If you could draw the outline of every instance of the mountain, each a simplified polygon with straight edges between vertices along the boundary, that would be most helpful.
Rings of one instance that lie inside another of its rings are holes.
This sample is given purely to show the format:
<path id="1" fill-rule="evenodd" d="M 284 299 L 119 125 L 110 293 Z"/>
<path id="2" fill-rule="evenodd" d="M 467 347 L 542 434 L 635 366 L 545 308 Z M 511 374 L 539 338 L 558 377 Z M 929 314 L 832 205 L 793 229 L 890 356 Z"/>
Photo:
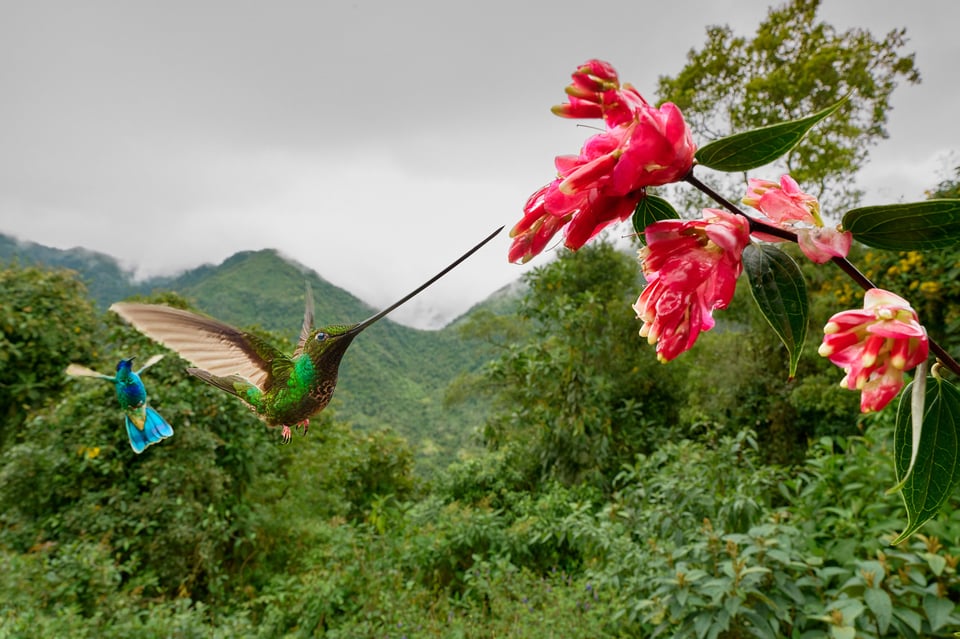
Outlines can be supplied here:
<path id="1" fill-rule="evenodd" d="M 406 327 L 385 318 L 367 329 L 350 347 L 341 365 L 337 390 L 330 408 L 337 418 L 361 429 L 391 428 L 409 440 L 423 469 L 444 466 L 459 453 L 475 446 L 472 435 L 486 417 L 486 408 L 479 402 L 444 407 L 446 386 L 461 374 L 477 370 L 490 357 L 482 343 L 461 339 L 457 327 L 478 309 L 499 314 L 509 312 L 519 294 L 507 286 L 443 329 L 429 331 Z M 315 300 L 315 316 L 318 324 L 353 324 L 377 312 L 348 292 L 329 283 L 313 271 L 271 250 L 247 251 L 233 255 L 218 266 L 205 265 L 171 278 L 156 278 L 138 282 L 111 257 L 82 249 L 59 250 L 16 240 L 0 234 L 0 263 L 16 259 L 26 263 L 38 263 L 77 270 L 100 308 L 129 297 L 167 290 L 184 296 L 200 311 L 237 326 L 258 326 L 287 336 L 293 344 L 299 335 L 304 303 L 305 280 L 310 282 Z"/>
<path id="2" fill-rule="evenodd" d="M 131 295 L 148 293 L 152 288 L 160 286 L 171 278 L 156 278 L 148 282 L 136 283 L 132 271 L 123 269 L 115 259 L 106 255 L 78 247 L 67 250 L 52 248 L 0 234 L 0 265 L 17 260 L 21 263 L 30 264 L 38 264 L 74 270 L 81 276 L 91 296 L 100 308 L 104 310 L 113 302 Z"/>

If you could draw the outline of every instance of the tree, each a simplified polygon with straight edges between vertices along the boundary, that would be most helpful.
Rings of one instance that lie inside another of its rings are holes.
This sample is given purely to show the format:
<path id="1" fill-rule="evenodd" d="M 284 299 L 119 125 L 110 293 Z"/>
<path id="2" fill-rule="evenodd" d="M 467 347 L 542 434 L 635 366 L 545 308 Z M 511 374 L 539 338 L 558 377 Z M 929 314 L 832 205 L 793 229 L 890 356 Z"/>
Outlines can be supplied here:
<path id="1" fill-rule="evenodd" d="M 700 143 L 737 132 L 803 117 L 827 107 L 848 95 L 847 105 L 816 127 L 785 157 L 783 168 L 808 191 L 818 197 L 828 215 L 830 210 L 842 211 L 856 204 L 862 194 L 853 187 L 852 177 L 865 163 L 871 146 L 888 135 L 885 128 L 891 95 L 901 79 L 914 84 L 921 80 L 912 54 L 900 55 L 906 43 L 905 29 L 894 29 L 878 40 L 866 29 L 854 28 L 840 33 L 831 25 L 816 19 L 820 0 L 792 0 L 779 8 L 772 8 L 752 39 L 736 35 L 729 26 L 709 26 L 704 48 L 689 51 L 687 65 L 674 77 L 660 76 L 658 98 L 678 104 Z"/>
<path id="2" fill-rule="evenodd" d="M 94 330 L 97 325 L 97 318 L 93 306 L 87 298 L 85 288 L 73 272 L 65 270 L 49 270 L 33 266 L 23 267 L 14 264 L 0 271 L 0 288 L 3 292 L 3 303 L 0 307 L 0 445 L 9 444 L 31 411 L 40 407 L 67 383 L 67 379 L 63 372 L 70 361 L 87 359 L 95 354 Z"/>
<path id="3" fill-rule="evenodd" d="M 724 432 L 755 431 L 764 460 L 779 464 L 798 464 L 804 459 L 809 443 L 825 436 L 848 436 L 857 434 L 857 396 L 840 387 L 831 363 L 818 355 L 814 336 L 820 331 L 835 308 L 836 302 L 832 292 L 845 283 L 839 272 L 826 271 L 811 264 L 800 262 L 813 292 L 807 339 L 798 363 L 797 375 L 791 379 L 788 375 L 788 353 L 753 301 L 745 278 L 741 279 L 735 296 L 729 308 L 716 314 L 717 327 L 701 335 L 695 348 L 683 354 L 687 373 L 683 386 L 684 398 L 680 421 L 692 430 L 709 432 L 712 428 Z"/>
<path id="4" fill-rule="evenodd" d="M 585 481 L 606 487 L 624 462 L 632 461 L 636 453 L 652 450 L 676 422 L 677 367 L 662 367 L 645 341 L 636 336 L 639 325 L 630 307 L 641 287 L 635 259 L 602 241 L 574 253 L 565 251 L 559 259 L 525 276 L 529 288 L 516 320 L 527 327 L 527 335 L 504 351 L 487 369 L 484 380 L 488 392 L 494 393 L 494 413 L 483 432 L 488 448 L 514 451 L 514 464 L 528 468 L 531 484 L 550 478 L 570 484 Z"/>
<path id="5" fill-rule="evenodd" d="M 124 586 L 149 597 L 184 596 L 213 600 L 226 595 L 228 579 L 258 566 L 269 550 L 257 541 L 257 523 L 251 515 L 251 485 L 269 475 L 283 475 L 292 450 L 279 446 L 276 437 L 239 401 L 182 373 L 186 363 L 171 353 L 144 376 L 151 404 L 175 429 L 175 436 L 137 456 L 131 451 L 112 384 L 88 379 L 66 380 L 63 370 L 71 359 L 107 373 L 122 358 L 136 356 L 142 360 L 163 349 L 111 314 L 102 323 L 84 313 L 93 307 L 71 277 L 30 268 L 21 273 L 20 281 L 31 283 L 32 297 L 20 292 L 14 300 L 34 300 L 16 305 L 19 335 L 31 338 L 18 351 L 35 359 L 29 363 L 39 389 L 57 389 L 52 401 L 31 410 L 22 430 L 30 435 L 9 440 L 0 458 L 0 545 L 22 552 L 32 547 L 48 549 L 53 560 L 64 566 L 66 582 L 74 581 L 71 592 L 84 614 L 95 614 L 101 593 L 83 579 L 83 555 L 96 551 L 112 559 L 113 587 Z M 185 300 L 169 295 L 162 300 L 183 306 Z"/>

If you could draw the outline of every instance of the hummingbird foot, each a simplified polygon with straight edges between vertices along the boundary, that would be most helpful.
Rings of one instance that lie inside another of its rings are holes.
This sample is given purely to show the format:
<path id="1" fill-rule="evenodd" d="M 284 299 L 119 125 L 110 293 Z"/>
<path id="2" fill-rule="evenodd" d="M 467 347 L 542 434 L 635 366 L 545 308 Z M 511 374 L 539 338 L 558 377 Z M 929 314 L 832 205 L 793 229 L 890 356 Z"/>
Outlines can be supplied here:
<path id="1" fill-rule="evenodd" d="M 291 430 L 289 426 L 283 425 L 281 431 L 282 443 L 286 444 L 290 443 L 292 436 Z"/>
<path id="2" fill-rule="evenodd" d="M 304 421 L 298 423 L 295 427 L 299 433 L 302 429 L 302 435 L 306 435 L 308 431 L 309 425 L 309 419 L 302 420 Z"/>

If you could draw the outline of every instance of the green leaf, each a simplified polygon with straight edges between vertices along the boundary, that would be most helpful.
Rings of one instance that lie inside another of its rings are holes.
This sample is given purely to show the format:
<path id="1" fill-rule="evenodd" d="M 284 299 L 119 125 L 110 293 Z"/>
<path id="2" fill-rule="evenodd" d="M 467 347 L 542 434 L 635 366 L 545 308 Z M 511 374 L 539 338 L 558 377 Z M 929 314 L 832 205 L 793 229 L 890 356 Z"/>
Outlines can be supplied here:
<path id="1" fill-rule="evenodd" d="M 854 626 L 856 619 L 865 611 L 865 605 L 856 599 L 843 599 L 835 602 L 831 607 L 841 612 L 843 616 L 843 623 L 847 626 Z"/>
<path id="2" fill-rule="evenodd" d="M 834 625 L 830 627 L 830 634 L 833 639 L 855 639 L 856 635 L 856 629 L 852 626 L 838 626 Z"/>
<path id="3" fill-rule="evenodd" d="M 636 208 L 632 218 L 632 222 L 641 242 L 645 245 L 645 236 L 644 232 L 647 226 L 657 221 L 669 219 L 678 219 L 680 216 L 671 204 L 666 200 L 657 196 L 647 195 L 641 199 Z"/>
<path id="4" fill-rule="evenodd" d="M 898 480 L 908 517 L 907 527 L 892 544 L 896 545 L 908 537 L 936 514 L 950 496 L 960 477 L 960 392 L 948 382 L 935 376 L 928 377 L 919 444 L 911 471 L 913 429 L 911 416 L 912 392 L 903 392 L 898 406 L 894 438 L 894 460 Z"/>
<path id="5" fill-rule="evenodd" d="M 869 609 L 873 615 L 876 621 L 880 635 L 885 635 L 892 619 L 892 602 L 888 593 L 880 588 L 869 588 L 864 591 L 864 599 Z"/>
<path id="6" fill-rule="evenodd" d="M 895 486 L 888 490 L 887 494 L 900 491 L 912 473 L 920 447 L 920 440 L 923 428 L 923 419 L 924 407 L 926 399 L 927 363 L 923 362 L 914 370 L 914 382 L 909 385 L 911 402 L 910 410 L 911 424 L 911 438 L 910 445 L 911 455 L 906 470 L 900 474 L 901 479 Z"/>
<path id="7" fill-rule="evenodd" d="M 920 556 L 927 560 L 928 565 L 935 576 L 939 577 L 941 575 L 947 564 L 945 557 L 941 555 L 932 553 L 926 553 Z"/>
<path id="8" fill-rule="evenodd" d="M 934 633 L 946 624 L 955 607 L 953 602 L 949 599 L 938 597 L 932 594 L 928 594 L 924 597 L 923 606 L 931 629 Z"/>
<path id="9" fill-rule="evenodd" d="M 932 199 L 919 202 L 864 207 L 851 210 L 844 215 L 841 228 L 851 232 L 856 240 L 870 247 L 891 250 L 907 250 L 955 248 L 960 242 L 960 199 Z"/>
<path id="10" fill-rule="evenodd" d="M 694 626 L 697 637 L 705 637 L 713 620 L 711 614 L 705 613 L 700 613 L 694 620 Z"/>
<path id="11" fill-rule="evenodd" d="M 805 282 L 799 267 L 791 257 L 776 247 L 768 244 L 758 245 L 750 244 L 743 251 L 743 263 L 749 279 L 752 294 L 764 316 L 786 347 L 789 355 L 789 374 L 791 378 L 795 375 L 806 333 L 808 321 L 808 302 Z"/>
<path id="12" fill-rule="evenodd" d="M 732 135 L 714 141 L 702 147 L 696 152 L 695 157 L 698 163 L 712 169 L 728 172 L 742 172 L 771 163 L 791 150 L 813 126 L 840 108 L 847 101 L 846 96 L 835 104 L 812 115 L 796 120 L 771 125 Z"/>
<path id="13" fill-rule="evenodd" d="M 894 616 L 898 618 L 912 630 L 916 633 L 920 633 L 922 626 L 922 618 L 919 614 L 908 608 L 898 607 L 894 609 Z"/>

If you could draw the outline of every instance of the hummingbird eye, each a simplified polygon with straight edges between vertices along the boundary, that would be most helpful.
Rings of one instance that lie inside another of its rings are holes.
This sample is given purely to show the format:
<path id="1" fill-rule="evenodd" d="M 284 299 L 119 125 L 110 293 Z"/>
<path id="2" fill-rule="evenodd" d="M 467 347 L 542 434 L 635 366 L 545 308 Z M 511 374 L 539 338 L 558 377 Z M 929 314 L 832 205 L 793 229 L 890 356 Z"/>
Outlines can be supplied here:
<path id="1" fill-rule="evenodd" d="M 319 342 L 322 342 L 326 340 L 329 336 L 326 332 L 320 331 L 315 335 L 315 340 Z"/>

